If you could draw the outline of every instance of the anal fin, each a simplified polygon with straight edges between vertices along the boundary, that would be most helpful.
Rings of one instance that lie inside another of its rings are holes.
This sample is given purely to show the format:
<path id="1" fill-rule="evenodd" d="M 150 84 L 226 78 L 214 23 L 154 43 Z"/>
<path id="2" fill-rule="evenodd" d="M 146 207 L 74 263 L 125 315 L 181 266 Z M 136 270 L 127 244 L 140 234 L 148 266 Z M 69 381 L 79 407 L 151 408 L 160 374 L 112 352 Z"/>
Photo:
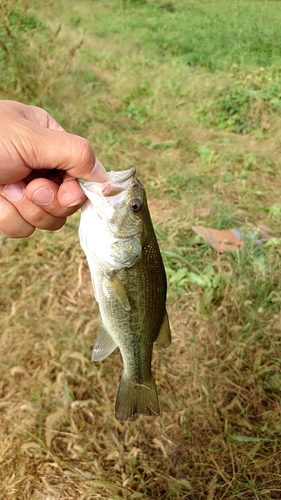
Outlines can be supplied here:
<path id="1" fill-rule="evenodd" d="M 160 347 L 167 348 L 171 343 L 171 334 L 168 316 L 166 311 L 165 313 L 158 337 L 156 338 L 156 342 Z"/>
<path id="2" fill-rule="evenodd" d="M 104 359 L 110 355 L 116 348 L 117 346 L 115 342 L 107 331 L 103 324 L 102 324 L 95 344 L 92 353 L 92 360 L 95 361 L 100 361 Z"/>

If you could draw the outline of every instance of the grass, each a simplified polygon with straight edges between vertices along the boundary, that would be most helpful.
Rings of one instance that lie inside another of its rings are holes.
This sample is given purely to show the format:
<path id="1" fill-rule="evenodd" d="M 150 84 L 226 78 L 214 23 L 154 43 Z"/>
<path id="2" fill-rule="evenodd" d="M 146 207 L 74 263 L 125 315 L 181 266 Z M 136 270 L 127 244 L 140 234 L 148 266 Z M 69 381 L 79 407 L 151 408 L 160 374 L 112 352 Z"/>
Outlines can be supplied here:
<path id="1" fill-rule="evenodd" d="M 169 280 L 168 305 L 174 344 L 165 352 L 155 348 L 153 362 L 162 410 L 161 418 L 153 419 L 140 416 L 135 422 L 117 422 L 114 417 L 114 402 L 122 368 L 119 352 L 102 363 L 92 363 L 90 359 L 99 320 L 87 266 L 77 238 L 78 213 L 57 233 L 38 231 L 26 240 L 1 239 L 0 337 L 0 498 L 18 500 L 60 499 L 273 500 L 281 496 L 280 339 L 280 245 L 279 232 L 281 183 L 279 169 L 280 143 L 280 14 L 277 2 L 214 0 L 210 2 L 129 0 L 46 2 L 16 0 L 1 4 L 0 43 L 0 98 L 9 98 L 44 106 L 70 131 L 89 137 L 98 156 L 108 168 L 124 169 L 134 164 L 146 189 Z M 265 223 L 276 237 L 260 248 L 248 241 L 240 253 L 218 255 L 192 232 L 191 226 L 200 224 L 221 228 L 251 228 Z"/>

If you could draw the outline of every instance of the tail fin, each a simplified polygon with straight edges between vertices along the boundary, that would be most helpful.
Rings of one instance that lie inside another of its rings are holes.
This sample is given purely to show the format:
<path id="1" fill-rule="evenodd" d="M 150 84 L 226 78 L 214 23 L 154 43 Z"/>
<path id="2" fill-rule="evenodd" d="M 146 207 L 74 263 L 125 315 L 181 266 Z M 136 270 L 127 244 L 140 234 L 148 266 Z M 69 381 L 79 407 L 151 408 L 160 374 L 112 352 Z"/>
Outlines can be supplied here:
<path id="1" fill-rule="evenodd" d="M 138 414 L 142 414 L 156 416 L 160 414 L 159 404 L 155 382 L 153 377 L 144 384 L 135 383 L 123 374 L 120 383 L 117 396 L 115 410 L 116 419 L 125 420 L 131 419 Z"/>

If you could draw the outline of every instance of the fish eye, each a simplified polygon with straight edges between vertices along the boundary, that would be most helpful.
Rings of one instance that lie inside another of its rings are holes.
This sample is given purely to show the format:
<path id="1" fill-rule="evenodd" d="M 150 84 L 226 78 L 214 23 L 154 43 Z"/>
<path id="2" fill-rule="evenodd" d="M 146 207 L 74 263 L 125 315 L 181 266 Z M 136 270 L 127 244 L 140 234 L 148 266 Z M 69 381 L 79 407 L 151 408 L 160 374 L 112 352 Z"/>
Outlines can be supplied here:
<path id="1" fill-rule="evenodd" d="M 131 208 L 133 212 L 137 214 L 138 213 L 140 213 L 143 207 L 143 205 L 141 201 L 137 199 L 133 199 L 135 200 L 132 200 L 131 204 Z"/>

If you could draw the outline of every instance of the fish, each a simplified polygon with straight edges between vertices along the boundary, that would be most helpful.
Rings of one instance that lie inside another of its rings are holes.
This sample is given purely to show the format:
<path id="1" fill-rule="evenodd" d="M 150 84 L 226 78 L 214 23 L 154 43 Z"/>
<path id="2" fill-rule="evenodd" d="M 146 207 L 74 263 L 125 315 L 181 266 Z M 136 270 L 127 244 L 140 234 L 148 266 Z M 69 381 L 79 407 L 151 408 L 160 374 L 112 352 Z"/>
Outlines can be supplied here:
<path id="1" fill-rule="evenodd" d="M 154 416 L 160 415 L 160 410 L 156 386 L 151 367 L 153 347 L 154 342 L 165 348 L 171 344 L 171 331 L 166 306 L 167 283 L 165 270 L 149 211 L 145 189 L 137 177 L 135 166 L 127 170 L 107 172 L 107 180 L 103 183 L 85 181 L 81 179 L 77 180 L 88 199 L 82 207 L 79 229 L 79 239 L 87 259 L 96 300 L 98 304 L 101 318 L 100 330 L 92 354 L 92 361 L 102 361 L 118 347 L 122 357 L 124 369 L 120 382 L 115 405 L 115 415 L 118 420 L 132 420 L 139 414 Z"/>

